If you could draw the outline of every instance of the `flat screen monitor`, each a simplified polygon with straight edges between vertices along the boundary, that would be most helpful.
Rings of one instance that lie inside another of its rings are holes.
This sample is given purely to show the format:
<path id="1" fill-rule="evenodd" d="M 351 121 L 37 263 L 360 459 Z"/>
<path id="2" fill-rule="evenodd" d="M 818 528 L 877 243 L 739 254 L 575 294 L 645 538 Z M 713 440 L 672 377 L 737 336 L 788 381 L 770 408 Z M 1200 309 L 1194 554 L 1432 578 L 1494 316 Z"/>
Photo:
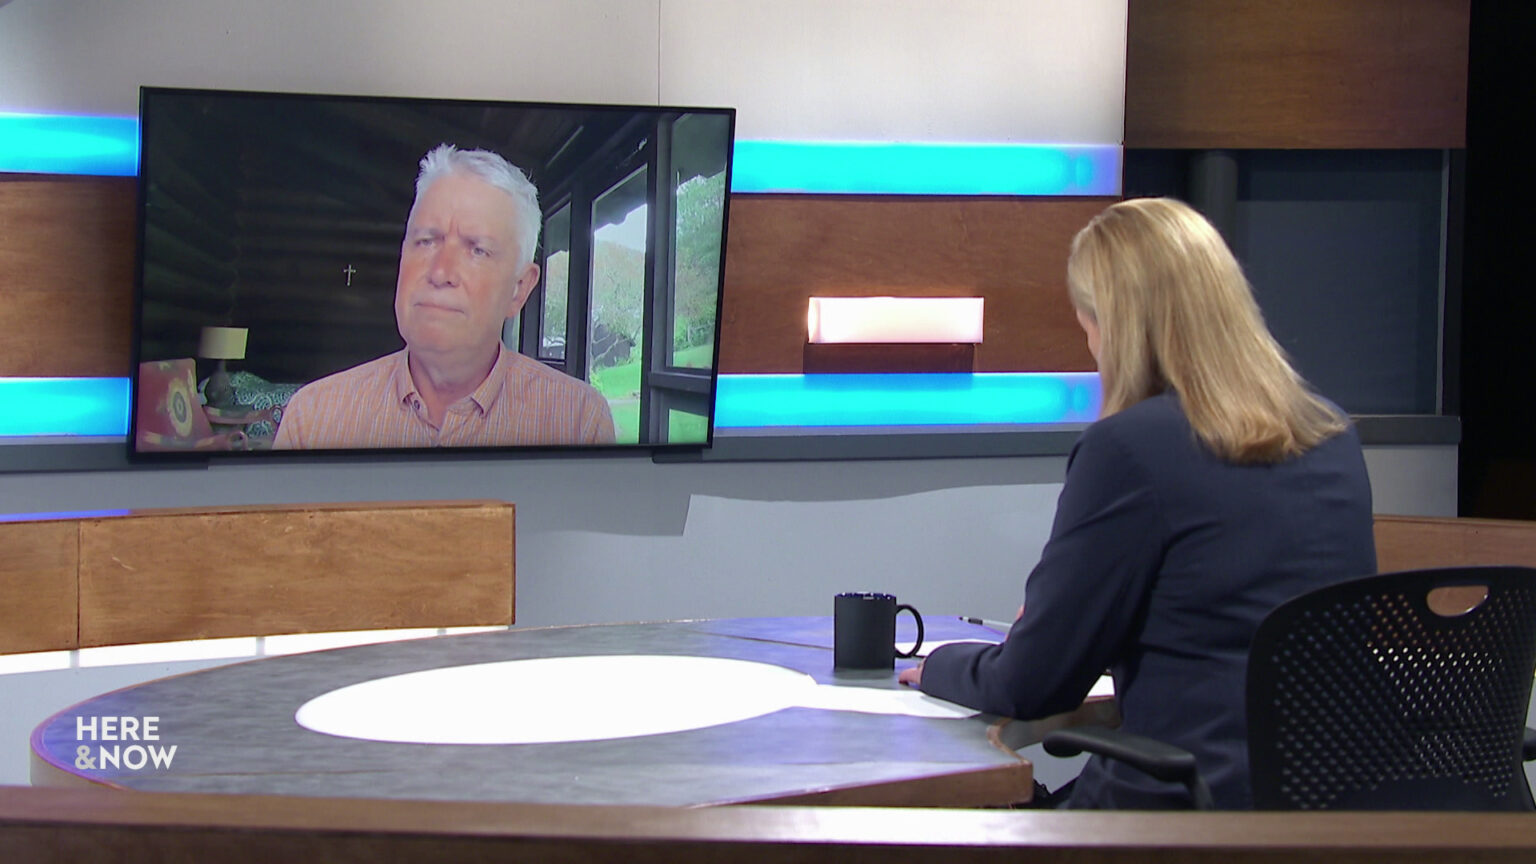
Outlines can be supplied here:
<path id="1" fill-rule="evenodd" d="M 567 104 L 147 88 L 141 90 L 138 252 L 131 455 L 150 458 L 445 451 L 535 452 L 702 448 L 711 442 L 735 112 L 727 108 Z"/>

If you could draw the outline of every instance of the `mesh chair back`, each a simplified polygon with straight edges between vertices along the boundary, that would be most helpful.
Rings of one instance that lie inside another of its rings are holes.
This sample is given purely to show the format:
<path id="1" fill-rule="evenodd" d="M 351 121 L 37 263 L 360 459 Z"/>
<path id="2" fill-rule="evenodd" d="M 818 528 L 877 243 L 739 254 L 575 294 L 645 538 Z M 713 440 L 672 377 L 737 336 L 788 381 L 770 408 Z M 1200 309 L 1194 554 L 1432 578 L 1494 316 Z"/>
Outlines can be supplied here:
<path id="1" fill-rule="evenodd" d="M 1533 804 L 1521 761 L 1521 746 L 1536 664 L 1536 570 L 1520 567 L 1474 567 L 1383 574 L 1334 585 L 1291 600 L 1266 617 L 1257 631 L 1249 658 L 1247 693 L 1250 768 L 1255 804 L 1258 809 L 1389 809 L 1530 810 Z M 1430 609 L 1430 591 L 1449 586 L 1487 586 L 1487 599 L 1463 614 L 1447 616 Z"/>

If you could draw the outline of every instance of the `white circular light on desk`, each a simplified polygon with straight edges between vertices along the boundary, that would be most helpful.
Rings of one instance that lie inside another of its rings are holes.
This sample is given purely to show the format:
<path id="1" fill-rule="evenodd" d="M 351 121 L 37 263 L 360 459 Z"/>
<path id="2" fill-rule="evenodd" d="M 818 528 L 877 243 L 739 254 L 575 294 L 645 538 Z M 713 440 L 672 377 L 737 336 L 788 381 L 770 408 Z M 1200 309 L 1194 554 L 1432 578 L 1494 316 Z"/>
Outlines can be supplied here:
<path id="1" fill-rule="evenodd" d="M 306 729 L 335 736 L 402 743 L 447 744 L 523 744 L 588 741 L 678 732 L 745 720 L 810 701 L 818 685 L 809 675 L 774 665 L 733 659 L 656 655 L 607 655 L 515 660 L 434 669 L 382 678 L 340 688 L 310 700 L 298 709 L 294 719 Z"/>

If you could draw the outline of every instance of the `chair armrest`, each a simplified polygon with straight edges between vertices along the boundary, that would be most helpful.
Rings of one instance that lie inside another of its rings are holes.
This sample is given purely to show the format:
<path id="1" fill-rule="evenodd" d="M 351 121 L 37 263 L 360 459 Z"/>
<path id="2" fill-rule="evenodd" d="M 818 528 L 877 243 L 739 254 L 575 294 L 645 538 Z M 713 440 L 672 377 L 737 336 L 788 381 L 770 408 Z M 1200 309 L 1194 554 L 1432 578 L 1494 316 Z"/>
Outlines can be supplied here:
<path id="1" fill-rule="evenodd" d="M 1043 747 L 1048 754 L 1059 757 L 1071 757 L 1086 752 L 1123 762 L 1159 780 L 1181 783 L 1189 789 L 1196 809 L 1207 810 L 1215 808 L 1208 786 L 1199 774 L 1194 756 L 1181 748 L 1148 738 L 1108 728 L 1086 726 L 1052 732 L 1043 740 Z"/>
<path id="2" fill-rule="evenodd" d="M 1531 761 L 1536 760 L 1536 730 L 1526 726 L 1523 737 L 1522 756 L 1522 761 Z"/>

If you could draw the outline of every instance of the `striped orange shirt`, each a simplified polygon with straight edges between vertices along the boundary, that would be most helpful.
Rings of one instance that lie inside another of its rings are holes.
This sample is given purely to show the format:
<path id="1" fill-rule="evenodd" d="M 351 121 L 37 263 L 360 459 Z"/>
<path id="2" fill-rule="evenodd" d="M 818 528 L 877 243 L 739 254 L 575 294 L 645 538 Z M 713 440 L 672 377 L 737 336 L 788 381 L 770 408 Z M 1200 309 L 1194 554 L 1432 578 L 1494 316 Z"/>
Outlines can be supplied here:
<path id="1" fill-rule="evenodd" d="M 473 447 L 526 445 L 608 444 L 616 438 L 611 412 L 605 399 L 591 386 L 534 360 L 501 347 L 490 374 L 473 393 L 449 406 L 440 428 L 429 423 L 427 406 L 419 395 L 407 367 L 407 348 L 309 383 L 295 393 L 283 410 L 273 449 L 327 449 Z"/>

